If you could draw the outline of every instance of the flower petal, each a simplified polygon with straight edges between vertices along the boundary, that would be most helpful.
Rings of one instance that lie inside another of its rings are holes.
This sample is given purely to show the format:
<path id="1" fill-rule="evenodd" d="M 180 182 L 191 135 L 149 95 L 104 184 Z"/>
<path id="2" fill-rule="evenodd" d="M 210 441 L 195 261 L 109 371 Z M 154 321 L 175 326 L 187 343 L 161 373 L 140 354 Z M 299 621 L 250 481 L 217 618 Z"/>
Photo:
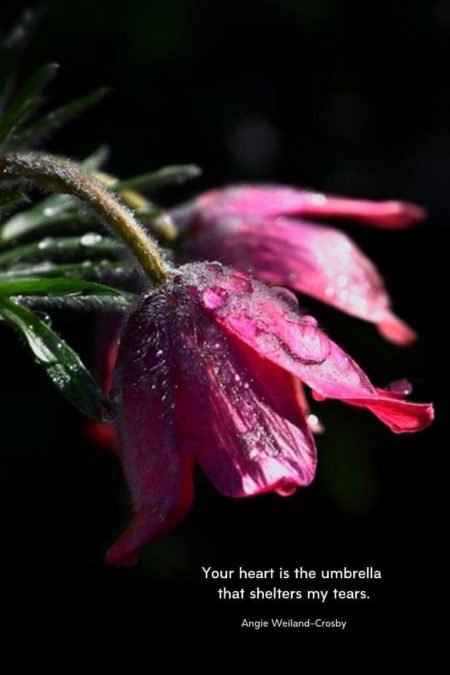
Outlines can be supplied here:
<path id="1" fill-rule="evenodd" d="M 313 479 L 316 465 L 316 452 L 314 442 L 298 403 L 290 375 L 269 361 L 265 360 L 232 336 L 226 336 L 209 318 L 199 314 L 195 321 L 197 347 L 185 330 L 178 336 L 185 349 L 182 365 L 185 387 L 190 386 L 190 396 L 185 403 L 186 416 L 190 421 L 190 428 L 187 432 L 195 454 L 202 468 L 216 487 L 222 494 L 233 497 L 249 496 L 271 491 L 284 495 L 291 494 L 297 487 L 307 485 Z M 193 350 L 185 351 L 190 343 Z"/>
<path id="2" fill-rule="evenodd" d="M 320 219 L 335 218 L 343 218 L 356 221 L 362 224 L 391 229 L 403 229 L 415 224 L 426 217 L 425 209 L 413 204 L 395 201 L 375 201 L 346 198 L 309 191 L 274 185 L 241 185 L 207 192 L 196 200 L 196 208 L 207 216 L 207 212 L 229 216 L 236 214 L 267 217 L 286 216 L 302 216 Z"/>
<path id="3" fill-rule="evenodd" d="M 398 395 L 387 392 L 382 394 L 373 385 L 358 365 L 317 327 L 317 322 L 311 317 L 300 316 L 272 290 L 242 274 L 226 269 L 222 275 L 216 275 L 212 286 L 205 288 L 201 296 L 205 311 L 213 315 L 223 329 L 234 335 L 262 356 L 295 375 L 321 398 L 335 398 L 354 405 L 368 408 L 395 432 L 403 432 L 419 430 L 430 424 L 433 418 L 432 405 L 407 403 L 398 399 Z M 211 289 L 221 300 L 220 304 L 211 303 Z M 240 292 L 229 293 L 229 288 L 240 285 Z"/>
<path id="4" fill-rule="evenodd" d="M 171 313 L 162 311 L 157 296 L 146 300 L 146 312 L 135 311 L 128 322 L 121 341 L 115 387 L 117 393 L 121 439 L 121 458 L 128 485 L 131 492 L 134 513 L 130 526 L 117 542 L 106 553 L 106 561 L 113 564 L 134 564 L 137 560 L 140 549 L 151 539 L 173 527 L 184 517 L 191 505 L 193 493 L 192 478 L 192 457 L 185 445 L 176 414 L 177 380 L 176 368 L 170 353 L 170 343 Z"/>
<path id="5" fill-rule="evenodd" d="M 379 331 L 388 339 L 399 344 L 410 344 L 416 337 L 415 332 L 392 313 L 389 296 L 380 273 L 373 264 L 346 235 L 332 228 L 287 218 L 267 219 L 252 219 L 248 218 L 232 218 L 195 231 L 185 239 L 185 252 L 191 257 L 201 257 L 220 261 L 252 274 L 266 283 L 285 285 L 334 306 L 351 315 L 377 324 Z"/>

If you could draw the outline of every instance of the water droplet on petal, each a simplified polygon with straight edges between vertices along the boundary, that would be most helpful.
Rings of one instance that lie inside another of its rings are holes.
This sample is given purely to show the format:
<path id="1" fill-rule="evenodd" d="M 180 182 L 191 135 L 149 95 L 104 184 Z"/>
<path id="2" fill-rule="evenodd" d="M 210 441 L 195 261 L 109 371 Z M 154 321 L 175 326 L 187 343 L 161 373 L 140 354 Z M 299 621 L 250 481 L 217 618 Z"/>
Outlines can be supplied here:
<path id="1" fill-rule="evenodd" d="M 298 298 L 295 294 L 286 288 L 281 286 L 272 286 L 272 292 L 282 301 L 287 305 L 288 305 L 290 309 L 297 310 L 299 306 Z"/>
<path id="2" fill-rule="evenodd" d="M 312 316 L 310 315 L 306 315 L 302 317 L 302 322 L 312 326 L 315 327 L 317 327 L 318 323 L 316 319 Z"/>
<path id="3" fill-rule="evenodd" d="M 324 431 L 324 428 L 319 419 L 315 414 L 309 414 L 306 419 L 309 429 L 314 433 L 320 433 Z"/>
<path id="4" fill-rule="evenodd" d="M 321 193 L 311 193 L 308 197 L 308 201 L 315 205 L 320 206 L 325 204 L 327 199 L 325 195 Z"/>
<path id="5" fill-rule="evenodd" d="M 404 379 L 400 379 L 391 383 L 387 385 L 386 390 L 400 396 L 407 396 L 411 394 L 413 390 L 413 386 L 408 380 Z"/>
<path id="6" fill-rule="evenodd" d="M 211 272 L 218 274 L 223 274 L 223 266 L 221 263 L 217 262 L 210 262 L 206 264 L 206 269 Z"/>
<path id="7" fill-rule="evenodd" d="M 289 496 L 293 495 L 296 491 L 298 486 L 295 484 L 288 481 L 284 481 L 279 484 L 275 491 L 281 496 Z"/>
<path id="8" fill-rule="evenodd" d="M 225 278 L 223 282 L 224 284 L 229 290 L 239 294 L 248 293 L 253 293 L 253 286 L 251 280 L 246 276 L 236 273 L 232 275 Z"/>
<path id="9" fill-rule="evenodd" d="M 221 307 L 227 300 L 229 295 L 227 291 L 217 286 L 215 286 L 206 289 L 203 293 L 202 296 L 205 306 L 210 309 L 217 309 Z"/>

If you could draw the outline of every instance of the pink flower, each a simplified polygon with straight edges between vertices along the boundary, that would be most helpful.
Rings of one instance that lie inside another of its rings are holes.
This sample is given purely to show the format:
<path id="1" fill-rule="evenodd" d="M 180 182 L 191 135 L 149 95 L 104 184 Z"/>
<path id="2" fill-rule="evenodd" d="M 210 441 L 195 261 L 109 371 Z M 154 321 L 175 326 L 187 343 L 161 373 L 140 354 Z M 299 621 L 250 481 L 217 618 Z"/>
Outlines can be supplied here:
<path id="1" fill-rule="evenodd" d="M 381 334 L 388 339 L 399 344 L 408 344 L 416 338 L 414 331 L 392 312 L 390 299 L 379 271 L 348 236 L 336 229 L 315 223 L 306 222 L 303 218 L 343 217 L 367 225 L 390 229 L 407 227 L 425 218 L 425 213 L 419 206 L 397 202 L 374 202 L 348 199 L 274 186 L 243 186 L 210 191 L 198 198 L 193 203 L 174 212 L 175 220 L 185 229 L 182 250 L 189 259 L 218 260 L 247 272 L 267 283 L 286 286 L 332 305 L 349 314 L 376 324 Z"/>
<path id="2" fill-rule="evenodd" d="M 219 492 L 230 497 L 246 497 L 272 491 L 282 495 L 288 495 L 313 480 L 316 464 L 315 442 L 305 419 L 299 383 L 307 385 L 319 399 L 333 398 L 371 411 L 395 432 L 413 432 L 424 428 L 432 421 L 432 405 L 407 403 L 401 399 L 408 385 L 401 383 L 388 391 L 375 388 L 358 365 L 321 331 L 313 318 L 299 313 L 295 297 L 284 289 L 271 289 L 243 274 L 216 263 L 196 263 L 183 266 L 167 284 L 157 287 L 144 297 L 127 322 L 121 340 L 115 375 L 115 391 L 121 440 L 121 459 L 132 497 L 133 515 L 130 526 L 107 554 L 107 561 L 116 564 L 134 564 L 143 545 L 179 522 L 190 508 L 193 496 L 193 464 L 197 461 Z"/>

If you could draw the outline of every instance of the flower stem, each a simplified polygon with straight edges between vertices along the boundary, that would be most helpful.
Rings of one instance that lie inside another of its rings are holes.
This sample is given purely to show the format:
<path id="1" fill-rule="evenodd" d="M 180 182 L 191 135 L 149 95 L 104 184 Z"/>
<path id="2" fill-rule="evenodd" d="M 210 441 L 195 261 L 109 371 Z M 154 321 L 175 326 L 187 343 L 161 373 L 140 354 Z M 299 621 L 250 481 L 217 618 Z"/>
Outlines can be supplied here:
<path id="1" fill-rule="evenodd" d="M 36 153 L 15 153 L 0 157 L 0 180 L 28 179 L 33 181 L 42 188 L 75 196 L 89 205 L 101 216 L 132 252 L 148 277 L 156 284 L 164 283 L 170 276 L 170 271 L 160 255 L 156 244 L 144 230 L 129 210 L 125 207 L 104 187 L 85 174 L 74 164 L 46 154 Z"/>

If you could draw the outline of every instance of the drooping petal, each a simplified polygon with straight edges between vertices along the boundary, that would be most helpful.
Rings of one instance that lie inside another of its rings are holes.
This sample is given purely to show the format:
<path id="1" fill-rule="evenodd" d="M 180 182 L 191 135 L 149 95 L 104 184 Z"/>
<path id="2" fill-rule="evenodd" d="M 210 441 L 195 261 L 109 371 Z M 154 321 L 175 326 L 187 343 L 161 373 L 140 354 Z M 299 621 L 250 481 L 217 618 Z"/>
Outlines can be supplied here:
<path id="1" fill-rule="evenodd" d="M 314 442 L 296 398 L 291 375 L 263 358 L 231 335 L 224 335 L 222 331 L 210 318 L 198 313 L 195 322 L 195 336 L 180 328 L 179 339 L 183 344 L 184 353 L 181 363 L 186 389 L 190 384 L 190 396 L 185 402 L 186 419 L 190 421 L 190 428 L 186 431 L 196 456 L 202 468 L 219 491 L 226 496 L 237 497 L 250 496 L 271 491 L 286 495 L 311 482 L 315 474 L 316 454 Z"/>
<path id="2" fill-rule="evenodd" d="M 332 228 L 302 221 L 279 218 L 275 220 L 236 217 L 217 222 L 215 226 L 207 225 L 202 229 L 198 227 L 185 239 L 184 250 L 191 258 L 203 258 L 220 261 L 252 274 L 266 283 L 285 285 L 336 307 L 349 314 L 376 324 L 380 332 L 388 339 L 399 344 L 408 344 L 415 340 L 416 333 L 392 312 L 390 299 L 379 271 L 348 236 Z"/>
<path id="3" fill-rule="evenodd" d="M 396 201 L 375 201 L 354 199 L 324 194 L 317 192 L 274 185 L 243 185 L 230 187 L 220 190 L 212 190 L 202 195 L 196 200 L 195 209 L 207 216 L 215 212 L 214 217 L 218 215 L 225 217 L 239 214 L 244 215 L 268 217 L 287 216 L 300 216 L 320 219 L 341 218 L 355 221 L 361 224 L 390 229 L 404 229 L 426 218 L 426 211 L 417 205 Z"/>
<path id="4" fill-rule="evenodd" d="M 221 274 L 218 270 L 212 278 L 205 277 L 201 296 L 204 309 L 227 331 L 256 351 L 260 355 L 295 375 L 322 398 L 335 398 L 351 404 L 369 409 L 395 432 L 417 431 L 427 426 L 433 420 L 433 407 L 429 404 L 414 404 L 399 400 L 398 395 L 388 392 L 380 393 L 357 364 L 319 329 L 315 320 L 311 317 L 300 316 L 271 289 L 245 275 L 225 268 Z"/>
<path id="5" fill-rule="evenodd" d="M 156 304 L 154 314 L 151 307 L 145 316 L 152 316 L 152 322 L 143 321 L 142 312 L 137 310 L 130 318 L 123 335 L 119 352 L 116 387 L 121 439 L 121 460 L 132 498 L 133 518 L 127 530 L 106 554 L 106 561 L 113 564 L 134 564 L 137 560 L 140 549 L 151 539 L 173 527 L 185 516 L 191 505 L 193 493 L 192 472 L 193 459 L 183 437 L 183 429 L 178 425 L 177 408 L 177 379 L 176 366 L 171 355 L 171 317 Z"/>

